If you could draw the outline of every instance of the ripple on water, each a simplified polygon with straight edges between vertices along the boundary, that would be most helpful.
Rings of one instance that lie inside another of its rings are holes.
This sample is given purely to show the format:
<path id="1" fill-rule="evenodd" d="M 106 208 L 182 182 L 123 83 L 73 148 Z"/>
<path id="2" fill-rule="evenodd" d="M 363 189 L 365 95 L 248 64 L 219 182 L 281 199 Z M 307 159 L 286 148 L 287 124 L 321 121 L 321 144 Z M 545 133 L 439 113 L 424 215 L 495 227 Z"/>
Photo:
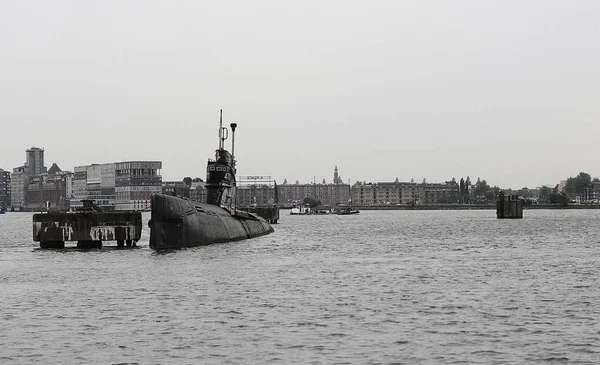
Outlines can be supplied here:
<path id="1" fill-rule="evenodd" d="M 288 216 L 284 212 L 274 234 L 240 242 L 158 253 L 149 250 L 147 225 L 137 250 L 37 250 L 31 241 L 31 214 L 5 214 L 0 232 L 0 275 L 2 298 L 0 302 L 0 363 L 64 364 L 66 358 L 78 363 L 139 364 L 190 363 L 460 363 L 503 364 L 540 362 L 596 363 L 600 341 L 597 325 L 600 257 L 597 251 L 600 211 L 527 211 L 524 220 L 496 220 L 494 211 L 365 211 L 357 216 Z"/>

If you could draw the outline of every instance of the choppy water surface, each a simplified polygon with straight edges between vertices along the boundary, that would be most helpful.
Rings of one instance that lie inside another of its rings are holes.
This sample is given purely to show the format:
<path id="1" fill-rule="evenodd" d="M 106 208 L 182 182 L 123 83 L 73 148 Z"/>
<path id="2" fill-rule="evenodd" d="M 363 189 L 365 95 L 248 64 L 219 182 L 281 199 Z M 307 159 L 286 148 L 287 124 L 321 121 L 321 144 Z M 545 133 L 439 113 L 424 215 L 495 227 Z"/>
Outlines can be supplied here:
<path id="1" fill-rule="evenodd" d="M 148 248 L 149 233 L 146 226 L 138 249 L 66 250 L 39 250 L 32 240 L 31 214 L 10 212 L 0 218 L 0 364 L 31 364 L 100 363 L 107 364 L 292 363 L 361 364 L 412 363 L 432 364 L 597 363 L 600 358 L 599 210 L 527 211 L 523 220 L 497 220 L 491 211 L 364 211 L 354 216 L 290 216 L 284 211 L 274 234 L 250 240 L 157 254 Z"/>

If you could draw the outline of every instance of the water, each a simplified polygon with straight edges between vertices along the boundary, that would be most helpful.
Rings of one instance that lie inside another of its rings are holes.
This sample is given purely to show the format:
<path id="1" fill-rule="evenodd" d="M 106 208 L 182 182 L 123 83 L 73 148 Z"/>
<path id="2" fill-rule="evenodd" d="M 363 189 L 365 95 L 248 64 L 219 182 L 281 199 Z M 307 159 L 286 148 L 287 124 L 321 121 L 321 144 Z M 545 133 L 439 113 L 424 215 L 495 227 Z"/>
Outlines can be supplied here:
<path id="1" fill-rule="evenodd" d="M 40 250 L 32 240 L 32 216 L 25 213 L 8 213 L 0 218 L 0 364 L 206 364 L 291 364 L 438 364 L 597 363 L 600 358 L 599 226 L 600 210 L 526 210 L 522 220 L 496 220 L 494 210 L 482 211 L 365 211 L 353 216 L 290 216 L 284 211 L 274 234 L 246 241 L 161 253 L 149 250 L 147 225 L 138 249 L 66 250 Z"/>

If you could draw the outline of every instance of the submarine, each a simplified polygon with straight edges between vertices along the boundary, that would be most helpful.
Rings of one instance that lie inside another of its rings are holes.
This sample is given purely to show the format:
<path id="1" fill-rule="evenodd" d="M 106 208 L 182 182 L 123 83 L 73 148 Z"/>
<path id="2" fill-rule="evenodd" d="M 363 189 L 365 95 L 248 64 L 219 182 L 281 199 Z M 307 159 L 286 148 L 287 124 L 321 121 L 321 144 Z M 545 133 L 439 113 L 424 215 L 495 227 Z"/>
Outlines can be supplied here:
<path id="1" fill-rule="evenodd" d="M 265 219 L 255 214 L 237 209 L 235 192 L 236 186 L 236 164 L 234 150 L 236 123 L 230 123 L 232 138 L 231 153 L 225 149 L 225 141 L 229 135 L 229 129 L 223 126 L 222 110 L 220 110 L 219 146 L 215 153 L 215 159 L 208 159 L 206 175 L 207 203 L 202 203 L 175 196 L 163 194 L 155 194 L 151 196 L 151 215 L 148 225 L 150 229 L 150 248 L 157 250 L 182 248 L 234 241 L 256 237 L 272 233 L 274 229 Z"/>

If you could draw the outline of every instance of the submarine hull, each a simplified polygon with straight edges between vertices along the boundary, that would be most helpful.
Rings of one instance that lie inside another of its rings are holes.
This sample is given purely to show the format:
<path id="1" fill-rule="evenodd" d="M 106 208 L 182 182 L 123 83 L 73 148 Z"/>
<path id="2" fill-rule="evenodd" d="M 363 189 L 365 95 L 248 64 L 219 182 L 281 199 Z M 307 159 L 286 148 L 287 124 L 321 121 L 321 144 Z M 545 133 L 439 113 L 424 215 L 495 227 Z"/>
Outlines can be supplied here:
<path id="1" fill-rule="evenodd" d="M 264 219 L 254 214 L 245 212 L 232 212 L 215 205 L 200 203 L 177 197 L 161 194 L 156 194 L 151 197 L 151 218 L 149 222 L 150 232 L 150 248 L 155 249 L 172 249 L 197 246 L 223 242 L 235 241 L 265 235 L 274 231 L 270 224 Z"/>

